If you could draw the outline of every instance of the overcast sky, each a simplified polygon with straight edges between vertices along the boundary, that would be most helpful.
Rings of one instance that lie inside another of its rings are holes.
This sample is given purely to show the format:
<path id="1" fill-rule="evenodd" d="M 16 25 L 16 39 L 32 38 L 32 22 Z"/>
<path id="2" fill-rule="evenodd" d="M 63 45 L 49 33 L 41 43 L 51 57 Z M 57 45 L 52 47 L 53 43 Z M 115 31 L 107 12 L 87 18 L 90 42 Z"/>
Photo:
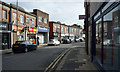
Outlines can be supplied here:
<path id="1" fill-rule="evenodd" d="M 79 15 L 83 15 L 85 14 L 84 7 L 84 0 L 18 0 L 19 1 L 19 6 L 25 9 L 26 11 L 31 12 L 34 10 L 32 9 L 39 9 L 49 14 L 49 17 L 50 21 L 60 21 L 61 23 L 65 23 L 67 25 L 77 24 L 82 26 L 83 28 L 84 22 L 83 20 L 79 20 Z M 1 0 L 8 3 L 11 3 L 16 4 L 16 2 L 14 1 L 18 1 L 16 0 Z"/>

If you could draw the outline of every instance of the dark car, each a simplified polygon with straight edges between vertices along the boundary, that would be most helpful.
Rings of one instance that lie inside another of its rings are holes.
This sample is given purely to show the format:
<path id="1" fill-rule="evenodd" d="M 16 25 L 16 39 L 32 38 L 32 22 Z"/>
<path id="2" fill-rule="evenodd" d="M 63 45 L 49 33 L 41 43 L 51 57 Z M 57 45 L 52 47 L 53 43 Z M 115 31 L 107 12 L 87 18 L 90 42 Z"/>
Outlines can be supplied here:
<path id="1" fill-rule="evenodd" d="M 27 40 L 28 41 L 16 41 L 14 45 L 13 43 L 12 49 L 13 53 L 22 52 L 26 52 L 30 51 L 35 50 L 37 49 L 37 45 L 35 44 L 31 41 Z"/>
<path id="2" fill-rule="evenodd" d="M 63 44 L 68 44 L 72 42 L 68 39 L 63 39 Z"/>

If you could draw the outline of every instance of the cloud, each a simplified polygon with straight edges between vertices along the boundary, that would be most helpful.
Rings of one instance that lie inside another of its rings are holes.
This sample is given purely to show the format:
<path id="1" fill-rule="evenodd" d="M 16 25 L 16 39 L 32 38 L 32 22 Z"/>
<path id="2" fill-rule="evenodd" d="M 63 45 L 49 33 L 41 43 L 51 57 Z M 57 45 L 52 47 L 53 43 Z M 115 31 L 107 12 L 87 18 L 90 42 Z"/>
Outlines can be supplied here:
<path id="1" fill-rule="evenodd" d="M 39 9 L 49 14 L 50 21 L 60 21 L 62 23 L 66 23 L 64 24 L 70 25 L 75 24 L 84 25 L 84 21 L 79 20 L 78 15 L 83 15 L 85 14 L 84 7 L 84 0 L 39 0 L 39 2 L 36 2 L 36 0 L 33 1 L 35 2 L 19 2 L 19 6 L 23 7 L 26 11 L 31 12 L 34 10 L 32 9 Z M 10 3 L 14 3 L 16 2 L 12 2 Z M 24 0 L 26 1 L 28 0 Z"/>

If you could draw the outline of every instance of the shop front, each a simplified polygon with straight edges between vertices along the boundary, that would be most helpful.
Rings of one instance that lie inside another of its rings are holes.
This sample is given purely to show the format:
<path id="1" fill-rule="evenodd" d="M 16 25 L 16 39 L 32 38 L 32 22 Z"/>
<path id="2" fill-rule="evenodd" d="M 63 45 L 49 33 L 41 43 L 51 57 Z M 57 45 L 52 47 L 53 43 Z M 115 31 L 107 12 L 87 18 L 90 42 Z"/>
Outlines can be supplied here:
<path id="1" fill-rule="evenodd" d="M 27 31 L 27 40 L 29 40 L 36 44 L 36 33 L 37 29 L 35 28 L 29 27 Z"/>
<path id="2" fill-rule="evenodd" d="M 49 40 L 49 28 L 40 26 L 41 27 L 37 27 L 37 37 L 40 44 L 47 43 Z"/>
<path id="3" fill-rule="evenodd" d="M 3 45 L 1 47 L 3 48 L 1 49 L 0 50 L 8 49 L 11 48 L 11 30 L 12 26 L 11 28 L 12 24 L 4 22 L 0 22 L 0 35 L 1 39 L 0 39 L 2 43 L 1 45 Z"/>
<path id="4" fill-rule="evenodd" d="M 24 35 L 25 37 L 24 32 L 25 28 L 24 30 L 24 25 L 18 25 L 18 32 L 17 29 L 17 25 L 13 25 L 13 42 L 14 44 L 17 40 L 17 35 L 18 37 L 18 41 L 22 41 L 26 39 L 25 38 Z"/>
<path id="5" fill-rule="evenodd" d="M 91 36 L 91 45 L 90 45 L 92 50 L 91 51 L 93 61 L 96 65 L 96 66 L 100 67 L 105 70 L 112 70 L 116 71 L 120 70 L 120 62 L 119 64 L 120 58 L 120 51 L 119 53 L 120 49 L 119 50 L 120 46 L 120 13 L 119 15 L 120 11 L 120 4 L 116 2 L 115 4 L 114 2 L 114 7 L 111 2 L 110 4 L 109 2 L 103 7 L 104 8 L 97 12 L 95 16 L 93 20 L 92 18 L 92 27 L 91 31 L 92 29 Z M 106 24 L 107 22 L 107 26 Z"/>

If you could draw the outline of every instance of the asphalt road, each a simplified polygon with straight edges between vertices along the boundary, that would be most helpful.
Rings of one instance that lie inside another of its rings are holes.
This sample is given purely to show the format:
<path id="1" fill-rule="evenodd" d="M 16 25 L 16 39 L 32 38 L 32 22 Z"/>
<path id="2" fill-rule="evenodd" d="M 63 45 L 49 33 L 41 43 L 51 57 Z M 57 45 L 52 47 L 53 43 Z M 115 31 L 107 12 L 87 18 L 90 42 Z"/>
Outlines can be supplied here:
<path id="1" fill-rule="evenodd" d="M 14 53 L 8 54 L 6 54 L 2 55 L 2 70 L 43 70 L 50 65 L 52 61 L 57 57 L 64 51 L 73 46 L 77 46 L 77 45 L 82 47 L 83 45 L 84 47 L 84 43 L 77 42 L 77 43 L 66 44 L 62 44 L 59 46 L 47 46 L 40 48 L 39 48 L 35 51 L 33 51 L 25 53 L 13 54 Z"/>

